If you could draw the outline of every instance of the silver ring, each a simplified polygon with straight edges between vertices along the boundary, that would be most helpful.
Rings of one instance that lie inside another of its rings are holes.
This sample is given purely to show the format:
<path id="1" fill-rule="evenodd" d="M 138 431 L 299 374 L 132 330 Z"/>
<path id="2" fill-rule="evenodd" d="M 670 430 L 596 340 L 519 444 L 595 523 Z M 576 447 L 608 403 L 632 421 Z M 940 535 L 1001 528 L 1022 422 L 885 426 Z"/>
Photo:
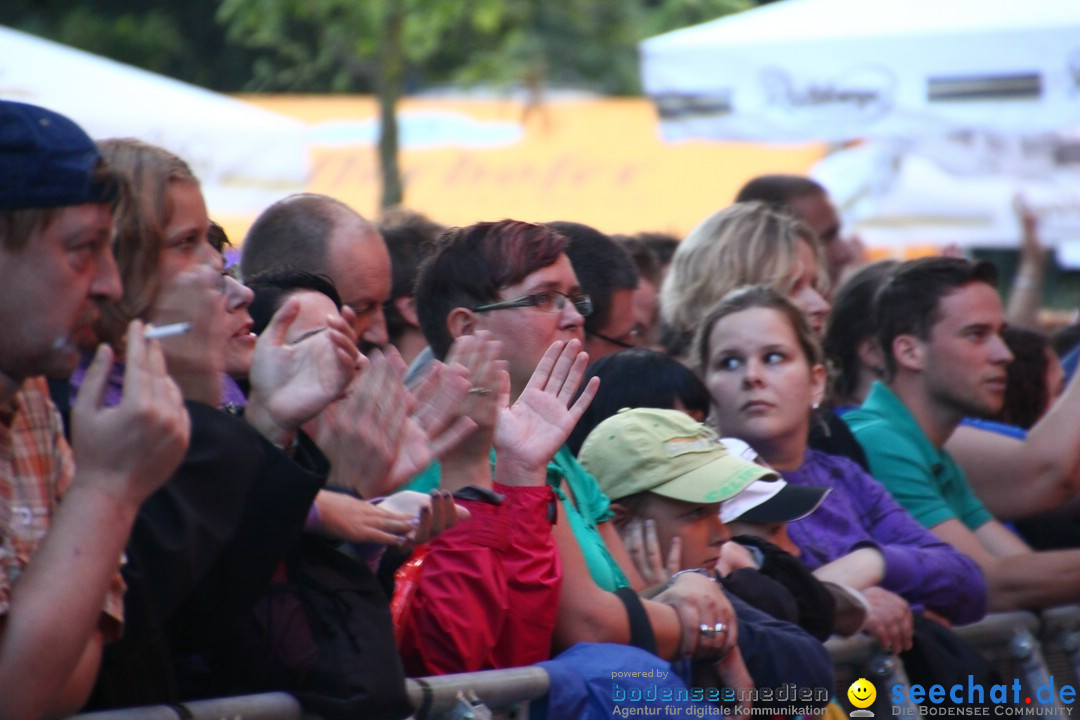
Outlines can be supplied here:
<path id="1" fill-rule="evenodd" d="M 474 394 L 484 396 L 491 394 L 493 391 L 487 388 L 482 387 L 478 386 L 473 386 L 468 390 L 468 394 Z"/>
<path id="2" fill-rule="evenodd" d="M 721 622 L 717 622 L 714 627 L 713 630 L 715 634 L 725 633 L 728 631 L 728 627 L 725 623 Z"/>
<path id="3" fill-rule="evenodd" d="M 710 626 L 704 623 L 699 625 L 700 634 L 704 637 L 709 638 L 713 637 L 718 632 L 715 626 Z M 717 625 L 723 625 L 721 623 Z"/>

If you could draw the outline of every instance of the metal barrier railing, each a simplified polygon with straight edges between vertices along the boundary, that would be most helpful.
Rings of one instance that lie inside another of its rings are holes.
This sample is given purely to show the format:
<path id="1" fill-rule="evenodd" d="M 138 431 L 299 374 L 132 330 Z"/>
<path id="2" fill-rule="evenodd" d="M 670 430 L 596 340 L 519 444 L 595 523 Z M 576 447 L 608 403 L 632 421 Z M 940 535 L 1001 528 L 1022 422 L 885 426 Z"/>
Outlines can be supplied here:
<path id="1" fill-rule="evenodd" d="M 465 707 L 471 702 L 479 702 L 498 715 L 526 719 L 528 703 L 546 695 L 550 687 L 550 679 L 546 671 L 539 667 L 526 667 L 420 678 L 407 679 L 407 693 L 414 707 L 416 720 L 430 720 L 451 715 L 456 711 L 465 718 Z"/>
<path id="2" fill-rule="evenodd" d="M 1039 636 L 1043 654 L 1051 676 L 1056 680 L 1059 687 L 1065 683 L 1080 688 L 1080 605 L 1070 605 L 1044 610 L 1041 615 L 1042 627 Z"/>
<path id="3" fill-rule="evenodd" d="M 1048 682 L 1052 674 L 1058 686 L 1064 683 L 1075 684 L 1080 675 L 1080 605 L 1050 609 L 1038 616 L 1030 612 L 994 613 L 977 623 L 956 628 L 957 633 L 980 651 L 1006 677 L 1018 677 L 1028 690 Z M 546 695 L 551 681 L 542 667 L 529 667 L 407 679 L 406 690 L 415 710 L 414 720 L 457 720 L 499 718 L 527 720 L 529 703 Z M 153 706 L 76 715 L 77 720 L 300 720 L 305 717 L 298 701 L 284 692 L 196 701 L 177 706 Z M 861 676 L 885 688 L 895 683 L 909 685 L 898 657 L 882 652 L 873 639 L 863 634 L 848 638 L 831 637 L 825 644 L 836 668 L 836 695 L 846 707 L 848 685 Z M 890 717 L 894 712 L 886 693 L 880 693 L 874 707 Z M 919 707 L 903 710 L 904 717 L 919 717 Z"/>
<path id="4" fill-rule="evenodd" d="M 856 680 L 863 677 L 874 683 L 875 687 L 884 688 L 899 684 L 907 687 L 909 683 L 901 662 L 897 656 L 884 652 L 869 635 L 860 634 L 846 638 L 835 636 L 824 643 L 833 661 L 836 681 L 835 696 L 849 713 L 854 710 L 847 700 L 847 688 Z M 876 716 L 886 716 L 901 715 L 907 718 L 919 717 L 918 707 L 906 700 L 902 707 L 894 708 L 889 695 L 880 691 L 871 707 Z"/>
<path id="5" fill-rule="evenodd" d="M 1041 648 L 1039 637 L 1042 624 L 1039 617 L 1032 612 L 1016 611 L 989 614 L 979 622 L 955 628 L 957 634 L 977 649 L 987 661 L 993 665 L 1002 678 L 1019 678 L 1026 696 L 1034 697 L 1036 689 L 1049 683 L 1050 673 Z"/>
<path id="6" fill-rule="evenodd" d="M 301 720 L 303 714 L 299 702 L 288 693 L 276 692 L 263 694 L 194 701 L 176 705 L 163 705 L 111 710 L 77 715 L 73 720 Z"/>
<path id="7" fill-rule="evenodd" d="M 1050 684 L 1051 673 L 1044 654 L 1057 658 L 1067 656 L 1062 661 L 1070 671 L 1074 666 L 1068 663 L 1074 658 L 1080 663 L 1080 606 L 1069 606 L 1044 613 L 1042 619 L 1031 612 L 992 613 L 977 623 L 955 628 L 957 634 L 977 649 L 1003 678 L 1018 677 L 1029 696 L 1039 687 Z M 849 711 L 846 693 L 848 686 L 860 677 L 865 677 L 878 687 L 910 686 L 901 661 L 897 656 L 882 652 L 875 641 L 865 634 L 847 638 L 830 638 L 826 643 L 836 671 L 836 696 Z M 923 714 L 921 706 L 910 702 L 910 693 L 904 692 L 905 707 L 894 708 L 888 698 L 879 693 L 873 707 L 874 712 L 916 718 Z"/>

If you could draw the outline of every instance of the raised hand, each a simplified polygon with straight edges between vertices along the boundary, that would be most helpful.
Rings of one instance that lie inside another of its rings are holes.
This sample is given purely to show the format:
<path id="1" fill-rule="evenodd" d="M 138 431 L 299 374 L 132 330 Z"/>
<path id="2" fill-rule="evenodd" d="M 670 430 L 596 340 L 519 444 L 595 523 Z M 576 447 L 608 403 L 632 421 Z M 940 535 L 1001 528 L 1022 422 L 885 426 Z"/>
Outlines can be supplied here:
<path id="1" fill-rule="evenodd" d="M 472 461 L 487 464 L 499 411 L 507 403 L 500 390 L 507 381 L 507 363 L 499 358 L 502 348 L 501 342 L 495 340 L 489 331 L 480 331 L 475 334 L 460 336 L 452 345 L 446 359 L 446 366 L 456 373 L 463 370 L 470 384 L 460 410 L 462 416 L 471 420 L 475 427 L 452 451 L 456 461 Z"/>
<path id="2" fill-rule="evenodd" d="M 284 445 L 300 425 L 313 417 L 342 395 L 356 373 L 360 355 L 355 345 L 350 339 L 350 331 L 341 315 L 328 315 L 325 329 L 318 329 L 291 343 L 287 341 L 289 328 L 298 316 L 300 302 L 292 297 L 279 309 L 257 342 L 250 376 L 251 394 L 245 418 L 273 443 Z"/>
<path id="3" fill-rule="evenodd" d="M 113 359 L 111 350 L 105 344 L 99 347 L 72 409 L 72 433 L 76 472 L 75 482 L 95 486 L 117 500 L 138 505 L 169 478 L 181 461 L 190 437 L 190 422 L 179 387 L 166 372 L 165 360 L 158 341 L 144 339 L 144 325 L 136 320 L 128 326 L 125 355 L 124 385 L 120 404 L 106 408 L 103 400 L 106 381 Z"/>
<path id="4" fill-rule="evenodd" d="M 1022 240 L 1020 248 L 1021 260 L 1029 262 L 1044 262 L 1046 253 L 1046 249 L 1041 240 L 1039 233 L 1039 217 L 1022 194 L 1017 194 L 1013 200 L 1014 211 L 1021 224 L 1022 230 Z"/>
<path id="5" fill-rule="evenodd" d="M 354 378 L 344 397 L 332 403 L 305 427 L 332 464 L 329 485 L 351 489 L 366 497 L 389 494 L 422 471 L 474 428 L 473 421 L 457 416 L 469 386 L 463 368 L 454 373 L 438 362 L 416 391 L 424 395 L 421 403 L 402 384 L 406 367 L 395 349 L 388 352 L 374 351 L 362 371 Z"/>
<path id="6" fill-rule="evenodd" d="M 469 415 L 470 400 L 473 396 L 468 370 L 460 364 L 446 365 L 438 361 L 432 361 L 430 370 L 411 392 L 415 401 L 415 409 L 411 417 L 420 433 L 411 433 L 411 437 L 403 438 L 402 451 L 399 461 L 400 467 L 395 467 L 395 475 L 407 480 L 427 467 L 434 459 L 441 458 L 454 451 L 476 432 L 477 424 Z"/>
<path id="7" fill-rule="evenodd" d="M 220 402 L 222 378 L 225 368 L 226 350 L 230 332 L 226 320 L 226 295 L 224 291 L 223 276 L 215 269 L 206 265 L 197 265 L 170 278 L 164 282 L 148 315 L 155 326 L 187 321 L 193 326 L 189 332 L 160 340 L 169 373 L 178 384 L 185 398 L 214 406 Z"/>
<path id="8" fill-rule="evenodd" d="M 593 378 L 578 398 L 571 404 L 588 362 L 588 354 L 580 352 L 581 342 L 575 339 L 568 342 L 558 341 L 552 344 L 541 359 L 524 390 L 512 406 L 506 407 L 509 391 L 509 377 L 506 378 L 500 391 L 500 402 L 503 406 L 499 413 L 494 434 L 494 444 L 496 451 L 496 479 L 506 485 L 540 485 L 546 481 L 546 466 L 565 441 L 594 396 L 599 385 L 599 378 Z"/>
<path id="9" fill-rule="evenodd" d="M 408 421 L 413 402 L 401 382 L 405 369 L 399 357 L 389 357 L 376 350 L 367 360 L 364 367 L 353 379 L 343 397 L 327 405 L 305 428 L 330 462 L 331 468 L 328 484 L 352 490 L 365 497 L 375 497 L 392 491 L 398 486 L 390 480 L 392 468 L 398 459 L 405 425 Z"/>

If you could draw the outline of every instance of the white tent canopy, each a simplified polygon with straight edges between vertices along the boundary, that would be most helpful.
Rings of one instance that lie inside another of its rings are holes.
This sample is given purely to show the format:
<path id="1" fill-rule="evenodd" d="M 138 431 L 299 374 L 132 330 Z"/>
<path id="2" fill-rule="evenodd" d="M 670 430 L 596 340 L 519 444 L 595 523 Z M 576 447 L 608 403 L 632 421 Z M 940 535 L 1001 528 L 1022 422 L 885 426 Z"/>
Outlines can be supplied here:
<path id="1" fill-rule="evenodd" d="M 869 139 L 869 144 L 832 154 L 814 171 L 840 206 L 848 226 L 857 229 L 870 246 L 896 248 L 909 244 L 1015 246 L 1020 233 L 1011 209 L 1014 194 L 1024 194 L 1043 218 L 1046 238 L 1063 252 L 1080 239 L 1080 3 L 1076 0 L 1030 0 L 1024 3 L 977 0 L 908 0 L 904 3 L 857 0 L 786 0 L 652 38 L 641 44 L 643 83 L 660 112 L 662 133 L 667 140 L 706 139 L 775 142 L 841 142 Z"/>
<path id="2" fill-rule="evenodd" d="M 212 217 L 250 217 L 281 196 L 303 189 L 308 174 L 306 124 L 238 100 L 14 30 L 0 26 L 0 97 L 44 106 L 70 116 L 94 138 L 134 137 L 165 147 L 186 160 L 201 181 Z"/>
<path id="3" fill-rule="evenodd" d="M 1075 172 L 1057 171 L 1032 178 L 1000 173 L 957 176 L 923 154 L 905 152 L 886 143 L 870 143 L 830 154 L 815 167 L 811 174 L 827 188 L 846 220 L 847 229 L 871 247 L 903 255 L 905 248 L 951 245 L 1003 248 L 1016 247 L 1022 232 L 1014 204 L 1021 198 L 1040 218 L 1040 236 L 1047 245 L 1055 247 L 1058 263 L 1065 267 L 1080 268 L 1080 179 Z"/>
<path id="4" fill-rule="evenodd" d="M 1026 2 L 987 2 L 983 0 L 907 0 L 903 2 L 868 2 L 864 0 L 786 0 L 645 40 L 641 45 L 643 85 L 660 109 L 666 139 L 704 138 L 774 141 L 840 141 L 864 136 L 913 136 L 964 128 L 1008 133 L 1049 131 L 1080 124 L 1080 3 L 1075 0 L 1030 0 Z"/>

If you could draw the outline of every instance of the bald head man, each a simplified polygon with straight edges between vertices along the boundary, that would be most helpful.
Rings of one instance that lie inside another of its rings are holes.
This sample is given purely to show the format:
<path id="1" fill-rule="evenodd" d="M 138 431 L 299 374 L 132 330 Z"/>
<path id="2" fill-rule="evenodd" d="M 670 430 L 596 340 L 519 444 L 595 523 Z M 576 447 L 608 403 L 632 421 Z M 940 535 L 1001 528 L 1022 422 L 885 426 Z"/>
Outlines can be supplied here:
<path id="1" fill-rule="evenodd" d="M 375 226 L 346 204 L 328 196 L 316 194 L 296 194 L 277 202 L 264 211 L 250 229 L 243 244 L 240 266 L 243 277 L 248 278 L 267 270 L 294 269 L 326 276 L 333 282 L 345 306 L 351 308 L 356 317 L 353 327 L 362 346 L 384 346 L 388 342 L 383 307 L 390 294 L 392 276 L 390 258 L 384 240 Z"/>

